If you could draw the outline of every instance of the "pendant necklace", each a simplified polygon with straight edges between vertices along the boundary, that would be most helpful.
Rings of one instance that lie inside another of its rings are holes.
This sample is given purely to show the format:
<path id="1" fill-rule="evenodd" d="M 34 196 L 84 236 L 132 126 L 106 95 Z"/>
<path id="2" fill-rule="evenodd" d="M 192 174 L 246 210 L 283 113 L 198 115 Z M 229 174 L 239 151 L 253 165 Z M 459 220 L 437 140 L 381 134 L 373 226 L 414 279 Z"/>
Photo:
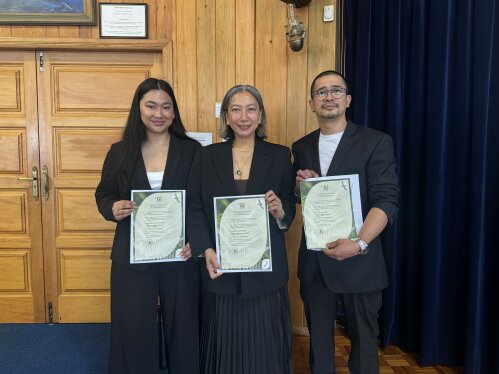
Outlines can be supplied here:
<path id="1" fill-rule="evenodd" d="M 246 165 L 248 162 L 252 157 L 252 155 L 251 155 L 246 159 L 242 165 L 241 167 L 237 161 L 237 159 L 235 154 L 233 151 L 233 157 L 236 164 L 236 173 L 239 177 L 239 179 L 241 179 L 243 174 L 242 170 Z M 252 151 L 252 148 L 251 150 L 246 151 L 242 151 L 245 152 Z M 234 147 L 232 148 L 239 149 L 235 147 Z"/>

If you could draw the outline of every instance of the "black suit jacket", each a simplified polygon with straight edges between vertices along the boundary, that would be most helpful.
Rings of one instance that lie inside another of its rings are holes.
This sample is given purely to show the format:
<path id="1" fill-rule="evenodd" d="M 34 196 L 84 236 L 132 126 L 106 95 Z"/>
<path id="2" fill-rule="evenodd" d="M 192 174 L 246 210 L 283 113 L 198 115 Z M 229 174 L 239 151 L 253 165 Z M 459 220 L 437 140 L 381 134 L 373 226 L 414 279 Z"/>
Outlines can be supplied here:
<path id="1" fill-rule="evenodd" d="M 219 196 L 237 196 L 233 175 L 232 141 L 212 145 L 199 149 L 192 164 L 188 187 L 189 210 L 188 219 L 188 229 L 193 255 L 202 254 L 208 248 L 216 248 L 213 198 Z M 295 205 L 293 192 L 294 174 L 292 168 L 289 148 L 257 140 L 255 146 L 246 193 L 248 195 L 263 194 L 270 190 L 274 191 L 281 200 L 285 214 L 284 220 L 289 228 L 295 214 Z M 240 294 L 244 296 L 253 296 L 265 294 L 282 287 L 288 282 L 288 268 L 284 234 L 273 217 L 269 216 L 273 268 L 272 272 L 236 273 L 227 273 L 214 280 L 210 279 L 204 266 L 202 271 L 204 280 L 208 289 L 212 292 L 219 293 Z"/>
<path id="2" fill-rule="evenodd" d="M 96 190 L 95 194 L 98 210 L 106 220 L 117 222 L 111 257 L 112 261 L 124 266 L 128 266 L 135 269 L 144 270 L 148 268 L 150 264 L 130 264 L 130 216 L 119 222 L 115 220 L 112 211 L 113 203 L 119 200 L 129 200 L 131 196 L 131 190 L 151 190 L 147 176 L 144 161 L 140 152 L 136 161 L 131 178 L 127 175 L 127 171 L 118 169 L 120 158 L 130 156 L 124 154 L 124 142 L 119 142 L 112 145 L 105 159 L 102 172 L 101 180 Z M 166 166 L 164 172 L 161 189 L 186 189 L 189 172 L 194 155 L 200 144 L 193 139 L 184 139 L 171 135 Z M 173 262 L 170 266 L 182 266 L 183 262 Z"/>
<path id="3" fill-rule="evenodd" d="M 399 190 L 392 140 L 388 135 L 378 131 L 356 125 L 349 121 L 327 172 L 327 176 L 354 174 L 359 174 L 361 200 L 364 219 L 371 208 L 376 207 L 384 211 L 392 224 L 398 210 Z M 315 275 L 320 272 L 328 288 L 336 293 L 368 292 L 385 288 L 388 284 L 388 280 L 379 236 L 369 244 L 370 250 L 367 255 L 357 256 L 341 261 L 332 259 L 321 252 L 306 250 L 305 236 L 302 232 L 298 264 L 298 276 L 303 283 L 311 283 Z M 316 130 L 292 144 L 295 171 L 302 169 L 311 169 L 320 174 L 320 165 L 318 149 L 319 136 L 320 132 Z"/>

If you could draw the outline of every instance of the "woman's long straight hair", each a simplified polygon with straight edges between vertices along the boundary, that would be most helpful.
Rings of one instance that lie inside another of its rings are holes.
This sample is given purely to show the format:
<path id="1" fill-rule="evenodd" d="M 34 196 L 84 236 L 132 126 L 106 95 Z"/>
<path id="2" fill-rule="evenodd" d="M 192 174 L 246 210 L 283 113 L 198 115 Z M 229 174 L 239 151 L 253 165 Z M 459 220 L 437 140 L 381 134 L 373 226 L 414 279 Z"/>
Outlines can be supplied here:
<path id="1" fill-rule="evenodd" d="M 148 78 L 141 83 L 137 88 L 134 95 L 122 139 L 124 143 L 123 153 L 120 169 L 130 176 L 134 168 L 141 149 L 142 144 L 147 138 L 147 133 L 146 128 L 141 119 L 140 106 L 140 102 L 145 94 L 152 90 L 160 90 L 165 92 L 171 97 L 175 116 L 168 130 L 170 134 L 180 138 L 189 139 L 186 134 L 186 130 L 182 122 L 177 103 L 173 90 L 169 83 L 163 80 L 155 78 Z"/>

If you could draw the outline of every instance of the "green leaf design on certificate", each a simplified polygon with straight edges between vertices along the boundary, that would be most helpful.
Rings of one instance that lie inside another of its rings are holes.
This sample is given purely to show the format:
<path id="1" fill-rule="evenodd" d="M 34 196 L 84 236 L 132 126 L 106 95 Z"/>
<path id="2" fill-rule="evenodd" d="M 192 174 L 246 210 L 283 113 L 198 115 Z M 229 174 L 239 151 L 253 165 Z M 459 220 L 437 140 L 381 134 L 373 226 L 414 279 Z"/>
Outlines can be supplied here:
<path id="1" fill-rule="evenodd" d="M 217 211 L 218 231 L 218 243 L 220 254 L 220 261 L 224 270 L 238 269 L 257 270 L 269 270 L 271 269 L 268 221 L 268 211 L 266 206 L 264 197 L 259 197 L 221 198 L 216 201 L 216 207 L 223 211 Z"/>
<path id="2" fill-rule="evenodd" d="M 179 248 L 183 248 L 183 215 L 182 204 L 177 192 L 159 192 L 155 193 L 143 192 L 138 192 L 134 194 L 134 199 L 137 203 L 137 207 L 134 217 L 134 250 L 135 260 L 139 262 L 157 259 L 175 258 Z"/>

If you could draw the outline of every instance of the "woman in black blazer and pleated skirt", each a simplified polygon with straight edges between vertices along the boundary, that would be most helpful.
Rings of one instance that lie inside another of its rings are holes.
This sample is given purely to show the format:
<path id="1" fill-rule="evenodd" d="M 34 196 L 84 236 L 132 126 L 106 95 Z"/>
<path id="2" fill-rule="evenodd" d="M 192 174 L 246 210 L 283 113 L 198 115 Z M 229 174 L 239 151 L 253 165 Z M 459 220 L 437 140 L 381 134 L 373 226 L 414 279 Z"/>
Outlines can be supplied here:
<path id="1" fill-rule="evenodd" d="M 202 374 L 277 374 L 291 373 L 291 328 L 288 293 L 287 289 L 288 271 L 284 232 L 290 226 L 295 214 L 295 204 L 293 192 L 294 179 L 289 148 L 264 141 L 266 121 L 265 111 L 260 93 L 254 87 L 238 85 L 230 89 L 224 97 L 221 107 L 221 135 L 226 141 L 199 149 L 192 164 L 188 187 L 189 211 L 188 231 L 193 255 L 205 254 L 206 269 L 201 269 L 203 281 L 200 361 Z M 216 254 L 213 198 L 219 196 L 251 195 L 264 194 L 269 211 L 272 265 L 272 272 L 222 273 Z"/>

